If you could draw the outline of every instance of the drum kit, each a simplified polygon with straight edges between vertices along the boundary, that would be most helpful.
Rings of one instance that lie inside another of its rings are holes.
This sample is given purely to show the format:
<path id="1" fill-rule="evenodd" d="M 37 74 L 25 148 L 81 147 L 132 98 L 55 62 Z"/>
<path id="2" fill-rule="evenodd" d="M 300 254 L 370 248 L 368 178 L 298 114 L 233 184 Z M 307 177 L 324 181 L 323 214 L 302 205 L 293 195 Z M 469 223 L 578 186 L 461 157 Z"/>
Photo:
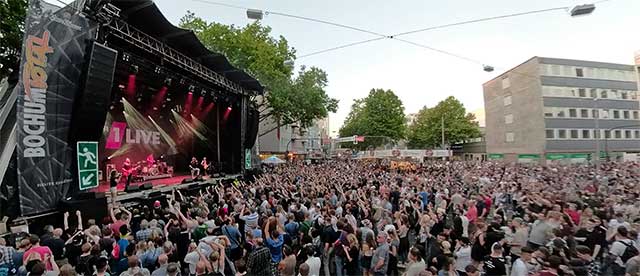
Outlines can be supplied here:
<path id="1" fill-rule="evenodd" d="M 156 162 L 151 163 L 144 161 L 140 161 L 137 165 L 138 169 L 137 174 L 139 176 L 156 176 L 162 174 L 167 174 L 169 170 L 170 166 L 168 166 L 166 162 L 160 162 L 154 161 Z"/>

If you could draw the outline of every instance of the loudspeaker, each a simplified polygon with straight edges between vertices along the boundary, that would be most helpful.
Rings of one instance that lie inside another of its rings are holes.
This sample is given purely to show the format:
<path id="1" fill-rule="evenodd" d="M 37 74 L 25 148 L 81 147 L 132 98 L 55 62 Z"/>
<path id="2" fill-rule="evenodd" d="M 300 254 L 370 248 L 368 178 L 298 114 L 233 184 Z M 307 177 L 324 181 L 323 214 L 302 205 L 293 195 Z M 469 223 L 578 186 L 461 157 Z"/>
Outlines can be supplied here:
<path id="1" fill-rule="evenodd" d="M 134 192 L 138 192 L 140 190 L 140 186 L 139 185 L 131 184 L 127 187 L 126 187 L 124 191 L 127 193 Z"/>
<path id="2" fill-rule="evenodd" d="M 245 148 L 252 148 L 255 144 L 259 128 L 259 113 L 255 107 L 248 108 L 246 125 L 245 140 Z"/>
<path id="3" fill-rule="evenodd" d="M 142 190 L 149 190 L 153 188 L 153 186 L 151 182 L 148 182 L 143 184 L 140 186 L 141 191 Z"/>
<path id="4" fill-rule="evenodd" d="M 97 42 L 93 42 L 90 46 L 84 80 L 83 90 L 75 101 L 73 129 L 75 130 L 75 141 L 99 141 L 102 135 L 104 125 L 111 100 L 111 94 L 117 57 L 117 51 Z"/>
<path id="5" fill-rule="evenodd" d="M 182 180 L 182 184 L 191 183 L 194 181 L 192 178 L 188 177 Z"/>

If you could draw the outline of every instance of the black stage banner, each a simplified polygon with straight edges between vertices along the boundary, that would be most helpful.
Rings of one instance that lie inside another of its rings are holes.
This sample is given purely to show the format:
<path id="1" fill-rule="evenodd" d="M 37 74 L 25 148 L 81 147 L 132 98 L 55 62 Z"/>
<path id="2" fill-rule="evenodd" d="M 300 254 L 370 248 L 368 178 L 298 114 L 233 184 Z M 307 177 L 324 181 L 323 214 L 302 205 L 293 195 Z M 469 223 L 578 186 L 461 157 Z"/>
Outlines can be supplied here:
<path id="1" fill-rule="evenodd" d="M 70 168 L 74 161 L 72 154 L 75 145 L 69 145 L 69 133 L 74 100 L 80 86 L 87 45 L 93 37 L 94 30 L 90 26 L 89 20 L 81 15 L 81 6 L 84 1 L 77 1 L 63 8 L 57 7 L 40 0 L 30 0 L 26 19 L 20 71 L 18 106 L 17 165 L 20 205 L 22 215 L 36 214 L 55 209 L 61 199 L 65 197 L 74 178 Z"/>

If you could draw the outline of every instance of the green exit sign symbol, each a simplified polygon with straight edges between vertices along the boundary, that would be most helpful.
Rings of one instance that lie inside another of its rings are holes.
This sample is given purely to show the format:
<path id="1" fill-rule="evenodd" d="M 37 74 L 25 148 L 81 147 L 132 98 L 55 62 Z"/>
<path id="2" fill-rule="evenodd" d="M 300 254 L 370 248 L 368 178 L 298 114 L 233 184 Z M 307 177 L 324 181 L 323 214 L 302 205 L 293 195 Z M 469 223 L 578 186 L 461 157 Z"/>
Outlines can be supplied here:
<path id="1" fill-rule="evenodd" d="M 77 158 L 78 177 L 80 190 L 84 190 L 97 187 L 99 185 L 98 172 L 98 164 L 99 160 L 98 155 L 98 142 L 84 141 L 78 141 L 76 150 Z"/>

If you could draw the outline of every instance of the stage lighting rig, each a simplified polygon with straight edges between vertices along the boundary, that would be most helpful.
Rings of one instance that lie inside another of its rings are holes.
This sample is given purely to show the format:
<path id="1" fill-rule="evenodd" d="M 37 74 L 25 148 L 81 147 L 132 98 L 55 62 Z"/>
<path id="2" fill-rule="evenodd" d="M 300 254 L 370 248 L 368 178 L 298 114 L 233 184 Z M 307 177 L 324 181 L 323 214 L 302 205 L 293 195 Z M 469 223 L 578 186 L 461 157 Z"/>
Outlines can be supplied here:
<path id="1" fill-rule="evenodd" d="M 91 18 L 103 25 L 107 25 L 111 23 L 113 19 L 119 17 L 120 9 L 114 5 L 110 3 L 110 0 L 91 0 L 86 2 L 83 11 L 86 14 Z"/>
<path id="2" fill-rule="evenodd" d="M 139 71 L 139 67 L 136 65 L 132 65 L 134 64 L 130 65 L 129 69 L 129 73 L 132 74 L 137 74 Z"/>
<path id="3" fill-rule="evenodd" d="M 166 78 L 164 81 L 164 86 L 167 86 L 165 87 L 171 86 L 172 82 L 172 79 L 170 78 Z"/>

